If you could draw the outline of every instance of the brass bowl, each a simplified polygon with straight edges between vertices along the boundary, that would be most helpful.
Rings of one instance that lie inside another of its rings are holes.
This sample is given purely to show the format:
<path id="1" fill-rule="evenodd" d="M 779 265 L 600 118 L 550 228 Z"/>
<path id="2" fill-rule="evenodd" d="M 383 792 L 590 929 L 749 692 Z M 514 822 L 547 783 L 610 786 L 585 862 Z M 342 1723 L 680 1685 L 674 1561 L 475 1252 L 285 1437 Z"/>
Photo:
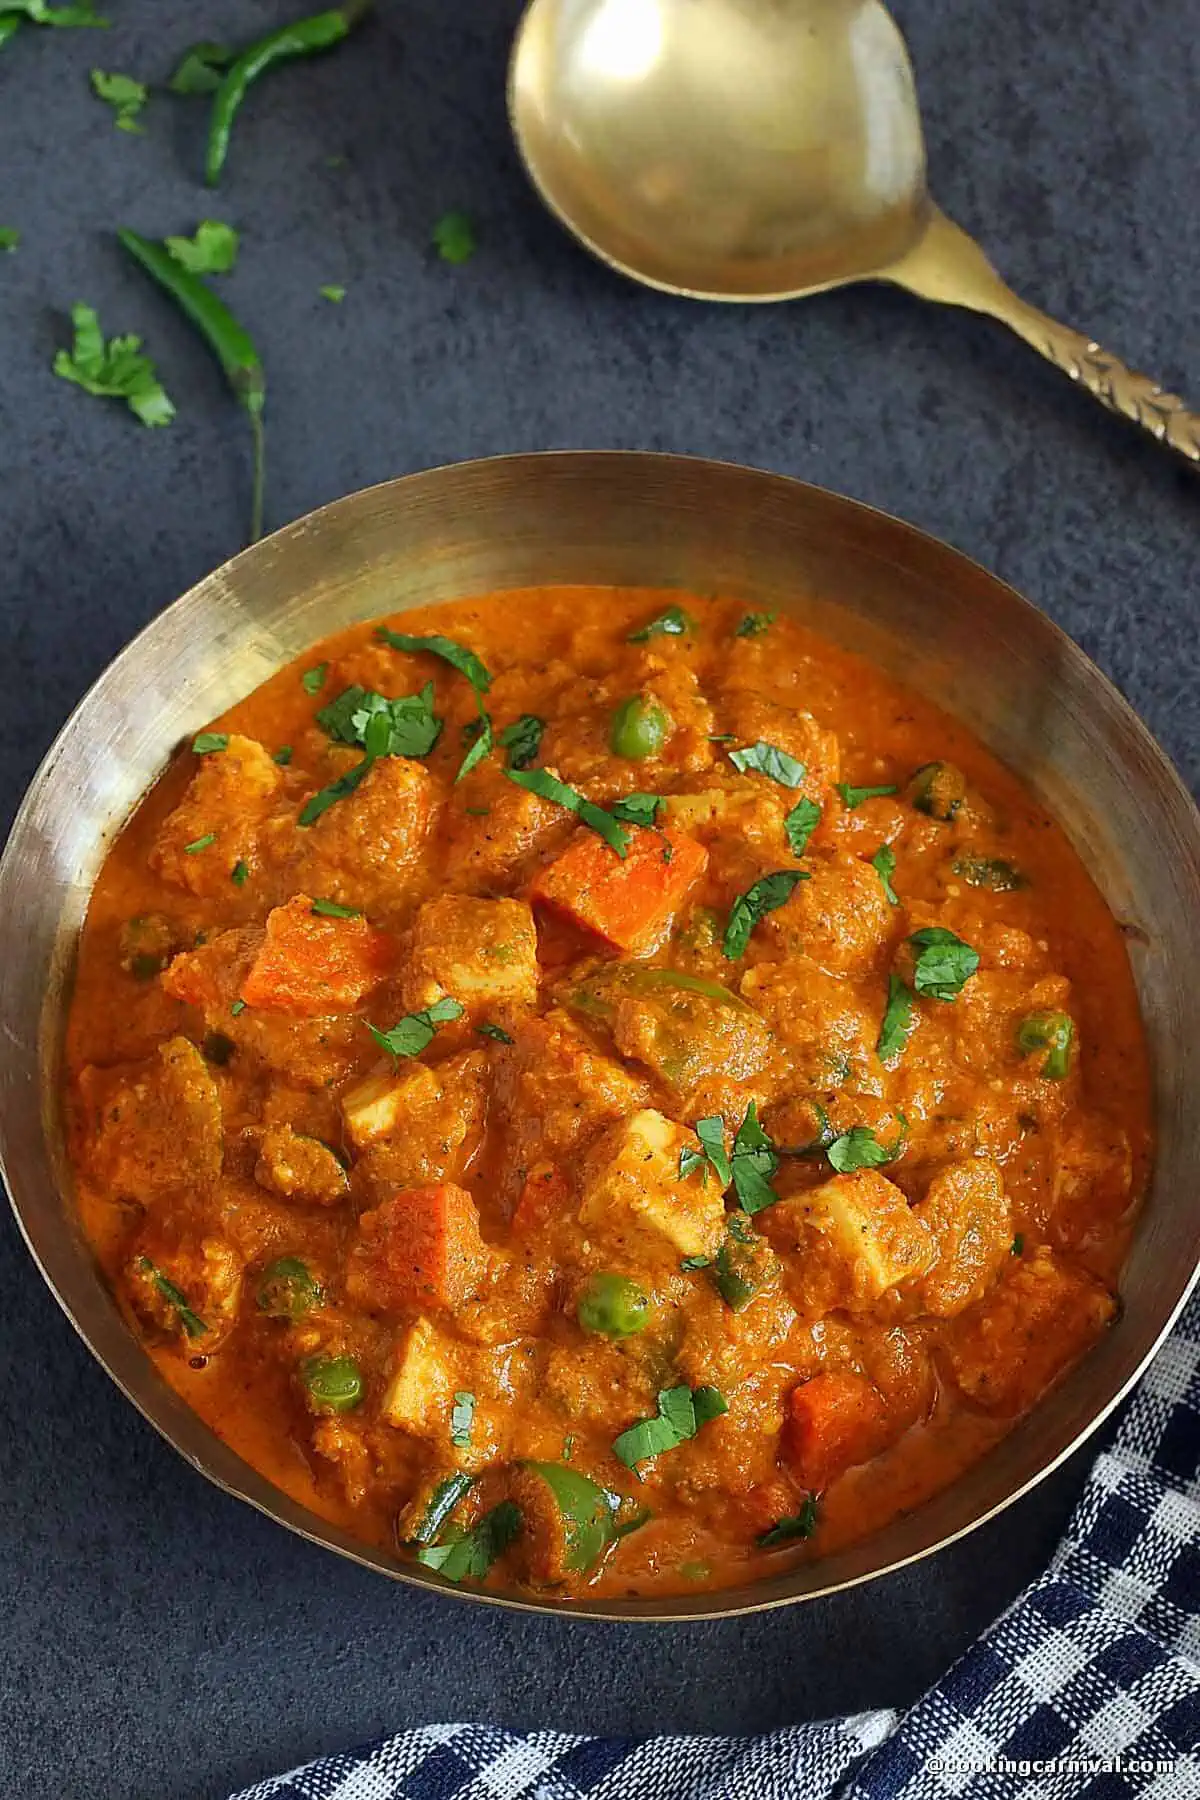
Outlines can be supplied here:
<path id="1" fill-rule="evenodd" d="M 64 727 L 31 785 L 0 863 L 0 908 L 10 952 L 0 961 L 0 1156 L 21 1228 L 43 1274 L 77 1331 L 130 1400 L 199 1472 L 298 1533 L 395 1578 L 456 1593 L 439 1576 L 357 1543 L 277 1490 L 229 1449 L 170 1391 L 120 1316 L 75 1221 L 60 1118 L 59 1067 L 74 950 L 92 883 L 111 838 L 181 741 L 327 632 L 401 608 L 504 588 L 553 583 L 645 584 L 720 591 L 754 606 L 786 610 L 889 670 L 965 720 L 1027 783 L 1066 829 L 1127 934 L 1155 1071 L 1158 1144 L 1153 1186 L 1123 1279 L 1123 1316 L 1104 1339 L 1003 1442 L 944 1492 L 869 1538 L 824 1560 L 711 1595 L 570 1603 L 472 1594 L 489 1603 L 610 1618 L 681 1619 L 721 1616 L 812 1597 L 889 1572 L 956 1539 L 1026 1492 L 1096 1428 L 1134 1383 L 1170 1328 L 1197 1276 L 1200 1242 L 1194 1171 L 1200 1166 L 1200 983 L 1194 945 L 1200 921 L 1200 818 L 1179 778 L 1128 705 L 1074 644 L 1010 588 L 960 554 L 899 521 L 814 487 L 747 468 L 670 456 L 618 452 L 513 456 L 428 471 L 356 494 L 299 521 L 220 568 L 150 624 L 105 672 Z"/>

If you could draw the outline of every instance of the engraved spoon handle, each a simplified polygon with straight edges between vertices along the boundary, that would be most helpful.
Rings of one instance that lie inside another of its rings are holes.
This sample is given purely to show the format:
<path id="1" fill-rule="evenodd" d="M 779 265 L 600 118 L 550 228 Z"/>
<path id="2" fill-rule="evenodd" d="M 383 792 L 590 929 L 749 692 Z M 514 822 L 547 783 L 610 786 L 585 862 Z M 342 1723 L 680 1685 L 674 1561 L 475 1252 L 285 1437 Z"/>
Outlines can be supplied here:
<path id="1" fill-rule="evenodd" d="M 900 261 L 881 272 L 881 276 L 925 298 L 974 310 L 999 320 L 1108 408 L 1132 421 L 1195 464 L 1200 464 L 1200 414 L 1146 375 L 1134 371 L 1095 342 L 1023 301 L 1001 280 L 977 243 L 934 206 L 924 235 Z"/>

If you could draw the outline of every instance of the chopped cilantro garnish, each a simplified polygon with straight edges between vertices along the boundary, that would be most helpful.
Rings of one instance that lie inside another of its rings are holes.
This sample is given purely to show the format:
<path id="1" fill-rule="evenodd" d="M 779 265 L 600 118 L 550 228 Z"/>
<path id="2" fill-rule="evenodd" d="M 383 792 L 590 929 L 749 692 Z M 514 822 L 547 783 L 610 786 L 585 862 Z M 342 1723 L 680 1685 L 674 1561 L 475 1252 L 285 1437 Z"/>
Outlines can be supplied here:
<path id="1" fill-rule="evenodd" d="M 207 219 L 199 223 L 193 236 L 168 236 L 164 242 L 173 259 L 190 272 L 201 276 L 225 273 L 233 269 L 237 258 L 240 239 L 238 231 L 225 222 Z"/>
<path id="2" fill-rule="evenodd" d="M 205 732 L 197 735 L 192 744 L 193 752 L 197 755 L 206 755 L 224 752 L 228 747 L 229 739 L 228 734 Z"/>
<path id="3" fill-rule="evenodd" d="M 273 754 L 273 760 L 277 765 L 285 767 L 289 765 L 292 759 L 293 754 L 293 750 L 292 746 L 282 746 Z"/>
<path id="4" fill-rule="evenodd" d="M 978 952 L 945 927 L 928 927 L 911 935 L 907 941 L 914 954 L 914 988 L 919 995 L 947 1002 L 953 1001 L 966 982 L 978 969 L 980 958 Z"/>
<path id="5" fill-rule="evenodd" d="M 470 1447 L 476 1404 L 475 1394 L 468 1391 L 455 1391 L 451 1416 L 451 1441 L 454 1447 L 462 1449 Z"/>
<path id="6" fill-rule="evenodd" d="M 715 1388 L 704 1385 L 693 1390 L 683 1385 L 658 1393 L 658 1411 L 655 1417 L 640 1421 L 621 1434 L 612 1446 L 614 1455 L 637 1474 L 637 1466 L 693 1437 L 702 1425 L 729 1410 L 724 1396 Z"/>
<path id="7" fill-rule="evenodd" d="M 898 787 L 892 783 L 873 786 L 856 786 L 846 782 L 833 784 L 848 809 L 853 810 L 870 798 L 891 796 L 898 792 Z"/>
<path id="8" fill-rule="evenodd" d="M 1013 1239 L 1010 1249 L 1013 1256 L 1018 1257 L 1023 1255 L 1025 1242 L 1023 1234 L 1017 1233 Z"/>
<path id="9" fill-rule="evenodd" d="M 901 902 L 892 885 L 891 879 L 896 867 L 896 857 L 890 846 L 884 844 L 871 859 L 871 865 L 879 876 L 886 898 L 892 906 L 899 906 Z"/>
<path id="10" fill-rule="evenodd" d="M 756 772 L 787 788 L 797 789 L 806 777 L 806 766 L 781 748 L 760 740 L 753 745 L 728 752 L 731 761 L 740 772 Z"/>
<path id="11" fill-rule="evenodd" d="M 524 714 L 502 730 L 498 739 L 499 745 L 508 751 L 508 766 L 517 770 L 527 768 L 537 759 L 546 722 L 533 715 Z"/>
<path id="12" fill-rule="evenodd" d="M 192 1339 L 207 1333 L 208 1326 L 191 1307 L 181 1289 L 173 1282 L 145 1255 L 138 1258 L 138 1268 L 148 1276 L 161 1296 L 174 1310 L 184 1334 Z"/>
<path id="13" fill-rule="evenodd" d="M 663 797 L 646 793 L 636 792 L 614 802 L 609 810 L 614 818 L 621 822 L 649 829 L 655 826 L 659 814 L 665 803 Z M 671 860 L 668 853 L 666 860 Z"/>
<path id="14" fill-rule="evenodd" d="M 691 1272 L 701 1270 L 710 1267 L 713 1259 L 703 1255 L 691 1255 L 680 1260 L 679 1267 L 682 1272 Z M 697 1161 L 702 1160 L 697 1155 Z M 696 1155 L 693 1151 L 691 1154 Z"/>
<path id="15" fill-rule="evenodd" d="M 239 997 L 232 1002 L 230 1010 L 232 1016 L 238 1016 L 247 1009 L 247 1003 Z"/>
<path id="16" fill-rule="evenodd" d="M 899 977 L 893 974 L 889 978 L 888 998 L 876 1047 L 878 1057 L 886 1063 L 898 1060 L 906 1045 L 914 1023 L 914 996 L 907 984 Z"/>
<path id="17" fill-rule="evenodd" d="M 416 1550 L 416 1560 L 423 1565 L 441 1572 L 448 1580 L 481 1579 L 485 1577 L 498 1557 L 508 1548 L 521 1529 L 522 1517 L 520 1510 L 512 1500 L 505 1500 L 485 1514 L 471 1530 L 447 1543 L 426 1545 Z"/>
<path id="18" fill-rule="evenodd" d="M 451 210 L 438 219 L 431 230 L 432 241 L 441 259 L 453 264 L 463 264 L 473 255 L 478 245 L 473 223 L 468 214 L 459 210 Z"/>
<path id="19" fill-rule="evenodd" d="M 426 1009 L 405 1016 L 387 1032 L 368 1024 L 371 1035 L 380 1047 L 395 1058 L 418 1056 L 432 1042 L 438 1026 L 459 1018 L 465 1010 L 459 1002 L 446 996 Z"/>
<path id="20" fill-rule="evenodd" d="M 499 1043 L 510 1045 L 514 1042 L 512 1036 L 499 1026 L 489 1021 L 483 1021 L 476 1026 L 476 1030 L 479 1034 Z"/>
<path id="21" fill-rule="evenodd" d="M 659 635 L 682 636 L 695 631 L 695 623 L 679 606 L 672 606 L 651 620 L 644 626 L 628 634 L 627 641 L 631 643 L 644 643 Z"/>
<path id="22" fill-rule="evenodd" d="M 746 638 L 761 635 L 768 630 L 777 617 L 776 611 L 757 611 L 746 614 L 734 633 L 735 638 Z"/>
<path id="23" fill-rule="evenodd" d="M 826 1154 L 832 1167 L 840 1173 L 851 1173 L 859 1170 L 884 1166 L 898 1157 L 907 1137 L 907 1127 L 901 1115 L 901 1129 L 895 1143 L 890 1148 L 880 1143 L 871 1127 L 857 1125 L 835 1139 L 826 1147 Z"/>
<path id="24" fill-rule="evenodd" d="M 758 1548 L 770 1548 L 794 1539 L 806 1539 L 812 1536 L 818 1522 L 818 1507 L 814 1497 L 810 1494 L 804 1500 L 798 1513 L 781 1519 L 757 1539 Z"/>
<path id="25" fill-rule="evenodd" d="M 323 686 L 328 672 L 329 664 L 325 661 L 305 671 L 301 677 L 301 683 L 305 692 L 311 696 L 315 696 Z"/>
<path id="26" fill-rule="evenodd" d="M 190 855 L 199 853 L 211 846 L 216 840 L 216 833 L 209 832 L 193 840 L 184 846 L 184 852 Z"/>
<path id="27" fill-rule="evenodd" d="M 361 909 L 345 906 L 331 900 L 323 898 L 315 898 L 312 902 L 311 911 L 313 915 L 328 917 L 336 919 L 352 919 L 362 917 Z"/>
<path id="28" fill-rule="evenodd" d="M 367 732 L 375 719 L 387 719 L 386 745 L 378 754 L 420 757 L 430 753 L 442 733 L 442 721 L 433 711 L 434 685 L 428 682 L 418 694 L 391 699 L 356 685 L 350 687 L 316 714 L 316 723 L 332 738 L 352 745 L 365 746 Z M 382 734 L 382 726 L 376 725 L 374 729 Z"/>
<path id="29" fill-rule="evenodd" d="M 728 960 L 736 960 L 744 954 L 754 927 L 765 915 L 784 906 L 798 883 L 809 878 L 806 872 L 799 870 L 784 870 L 771 873 L 761 878 L 735 900 L 730 912 L 722 944 L 723 953 Z"/>
<path id="30" fill-rule="evenodd" d="M 437 634 L 419 635 L 401 633 L 380 626 L 375 635 L 390 647 L 404 652 L 432 654 L 445 661 L 465 676 L 478 693 L 487 693 L 491 684 L 490 674 L 478 656 L 468 648 Z"/>
<path id="31" fill-rule="evenodd" d="M 239 858 L 231 871 L 231 882 L 240 887 L 245 885 L 249 878 L 250 872 L 247 863 Z"/>
<path id="32" fill-rule="evenodd" d="M 146 427 L 161 427 L 170 423 L 176 411 L 160 382 L 150 359 L 141 354 L 141 338 L 131 334 L 115 337 L 106 346 L 95 309 L 77 302 L 71 311 L 75 339 L 71 352 L 60 349 L 54 358 L 53 373 L 82 387 L 89 394 L 123 399 Z"/>
<path id="33" fill-rule="evenodd" d="M 127 75 L 119 73 L 108 73 L 94 68 L 90 76 L 92 88 L 98 97 L 113 107 L 115 127 L 129 133 L 140 134 L 145 130 L 138 118 L 148 99 L 148 89 L 144 84 Z"/>
<path id="34" fill-rule="evenodd" d="M 510 768 L 504 771 L 507 778 L 519 786 L 574 813 L 580 821 L 601 836 L 613 851 L 623 859 L 629 848 L 629 834 L 618 820 L 615 809 L 607 811 L 587 800 L 575 790 L 544 769 L 517 770 Z"/>
<path id="35" fill-rule="evenodd" d="M 821 820 L 821 808 L 809 798 L 803 798 L 789 811 L 784 820 L 784 829 L 792 854 L 798 858 L 804 854 L 812 834 Z"/>
<path id="36" fill-rule="evenodd" d="M 779 1195 L 771 1184 L 771 1178 L 777 1170 L 779 1160 L 773 1142 L 760 1123 L 755 1102 L 751 1101 L 734 1139 L 732 1161 L 732 1182 L 742 1209 L 751 1216 L 778 1201 Z M 735 1230 L 731 1221 L 729 1230 Z"/>

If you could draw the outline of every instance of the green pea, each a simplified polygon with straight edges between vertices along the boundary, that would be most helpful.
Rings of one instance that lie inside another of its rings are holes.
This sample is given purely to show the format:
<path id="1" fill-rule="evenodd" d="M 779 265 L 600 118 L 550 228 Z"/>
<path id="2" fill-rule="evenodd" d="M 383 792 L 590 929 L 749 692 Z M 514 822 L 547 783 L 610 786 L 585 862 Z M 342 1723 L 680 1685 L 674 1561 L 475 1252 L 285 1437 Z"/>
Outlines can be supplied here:
<path id="1" fill-rule="evenodd" d="M 316 1355 L 305 1360 L 301 1367 L 301 1377 L 314 1409 L 321 1412 L 344 1413 L 357 1407 L 363 1396 L 363 1379 L 358 1363 L 348 1355 Z"/>
<path id="2" fill-rule="evenodd" d="M 323 1300 L 323 1292 L 303 1261 L 294 1257 L 282 1257 L 274 1261 L 264 1270 L 257 1294 L 257 1303 L 260 1310 L 273 1317 L 297 1319 Z"/>
<path id="3" fill-rule="evenodd" d="M 660 753 L 671 727 L 671 721 L 665 709 L 653 698 L 638 694 L 624 701 L 614 712 L 610 732 L 610 746 L 616 755 L 632 760 L 642 760 Z"/>
<path id="4" fill-rule="evenodd" d="M 577 1306 L 578 1321 L 586 1332 L 616 1338 L 623 1338 L 640 1333 L 648 1322 L 651 1309 L 649 1299 L 643 1288 L 629 1277 L 611 1272 L 604 1272 L 591 1275 L 581 1292 Z"/>

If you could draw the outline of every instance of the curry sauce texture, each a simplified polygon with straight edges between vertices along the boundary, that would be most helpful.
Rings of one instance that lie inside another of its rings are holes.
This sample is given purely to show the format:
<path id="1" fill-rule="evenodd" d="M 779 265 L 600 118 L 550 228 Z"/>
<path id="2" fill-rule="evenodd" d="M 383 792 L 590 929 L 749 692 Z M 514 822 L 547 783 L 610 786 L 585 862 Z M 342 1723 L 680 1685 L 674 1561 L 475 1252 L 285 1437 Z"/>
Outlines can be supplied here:
<path id="1" fill-rule="evenodd" d="M 1059 828 L 966 729 L 875 668 L 788 620 L 726 601 L 642 590 L 552 588 L 411 611 L 322 642 L 185 745 L 110 850 L 89 905 L 69 1025 L 67 1116 L 82 1220 L 122 1307 L 165 1378 L 241 1457 L 318 1515 L 454 1581 L 571 1597 L 671 1593 L 739 1584 L 858 1539 L 944 1486 L 991 1447 L 1106 1330 L 1150 1152 L 1147 1064 L 1122 934 Z"/>

